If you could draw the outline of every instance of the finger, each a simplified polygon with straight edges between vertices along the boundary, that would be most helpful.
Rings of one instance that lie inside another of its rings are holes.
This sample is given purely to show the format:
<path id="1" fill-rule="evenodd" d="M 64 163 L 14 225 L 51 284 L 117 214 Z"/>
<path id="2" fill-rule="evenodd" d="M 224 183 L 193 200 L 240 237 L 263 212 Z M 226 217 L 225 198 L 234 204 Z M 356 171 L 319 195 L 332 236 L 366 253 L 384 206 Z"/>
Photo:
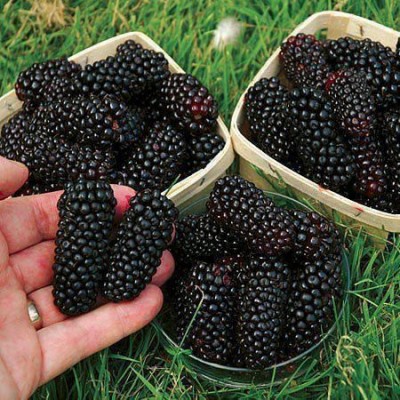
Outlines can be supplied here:
<path id="1" fill-rule="evenodd" d="M 49 285 L 52 281 L 53 277 L 52 265 L 54 264 L 55 246 L 54 240 L 48 240 L 14 254 L 10 258 L 10 264 L 27 294 L 33 291 Z"/>
<path id="2" fill-rule="evenodd" d="M 41 384 L 50 380 L 81 360 L 107 347 L 130 334 L 139 330 L 146 325 L 157 315 L 161 308 L 163 299 L 161 290 L 157 286 L 150 285 L 133 301 L 116 304 L 111 302 L 87 314 L 75 318 L 71 318 L 38 331 L 38 335 L 41 346 L 43 359 L 41 380 Z"/>
<path id="3" fill-rule="evenodd" d="M 29 171 L 26 166 L 18 162 L 9 160 L 3 157 L 0 157 L 0 200 L 6 198 L 12 194 L 20 188 L 25 182 L 28 179 Z"/>
<path id="4" fill-rule="evenodd" d="M 38 311 L 41 318 L 41 326 L 46 327 L 65 320 L 67 317 L 59 311 L 59 310 L 54 304 L 54 298 L 52 293 L 53 287 L 49 285 L 34 291 L 28 295 L 28 298 L 33 301 Z M 161 264 L 158 268 L 156 273 L 153 278 L 152 284 L 159 286 L 161 286 L 172 276 L 174 269 L 174 260 L 171 253 L 169 251 L 165 251 L 162 258 Z M 99 301 L 99 304 L 106 304 L 103 302 Z"/>
<path id="5" fill-rule="evenodd" d="M 38 195 L 8 199 L 0 203 L 0 224 L 2 232 L 8 244 L 10 254 L 17 252 L 34 245 L 44 240 L 54 239 L 57 229 L 59 218 L 58 216 L 57 203 L 62 191 L 55 192 Z M 132 189 L 127 187 L 115 185 L 113 187 L 115 196 L 117 200 L 116 217 L 120 218 L 125 210 L 129 207 L 128 198 L 132 197 L 136 192 Z"/>

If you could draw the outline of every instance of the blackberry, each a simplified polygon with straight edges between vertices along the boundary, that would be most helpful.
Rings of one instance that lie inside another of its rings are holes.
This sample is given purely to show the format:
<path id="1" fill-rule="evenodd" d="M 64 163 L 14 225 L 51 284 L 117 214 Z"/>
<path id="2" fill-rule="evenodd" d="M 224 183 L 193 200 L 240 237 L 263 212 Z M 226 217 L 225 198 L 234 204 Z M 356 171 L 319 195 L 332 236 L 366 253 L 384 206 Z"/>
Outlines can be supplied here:
<path id="1" fill-rule="evenodd" d="M 284 329 L 284 337 L 282 342 L 284 345 L 284 352 L 287 358 L 293 357 L 305 351 L 320 341 L 323 332 L 327 330 L 334 319 L 335 301 L 337 306 L 342 297 L 341 256 L 337 255 L 326 255 L 326 257 L 315 261 L 308 261 L 298 267 L 293 273 L 292 283 L 289 289 L 289 293 L 287 315 L 287 323 Z"/>
<path id="2" fill-rule="evenodd" d="M 187 165 L 188 171 L 186 175 L 190 175 L 201 169 L 205 168 L 217 155 L 217 154 L 223 150 L 225 143 L 223 139 L 217 134 L 212 133 L 208 133 L 204 135 L 199 137 L 192 137 L 188 139 L 188 150 Z"/>
<path id="3" fill-rule="evenodd" d="M 13 197 L 27 196 L 51 192 L 56 191 L 63 189 L 63 185 L 55 183 L 50 183 L 38 182 L 31 178 L 17 191 L 13 195 Z"/>
<path id="4" fill-rule="evenodd" d="M 53 292 L 56 306 L 66 315 L 76 315 L 87 312 L 95 305 L 97 295 L 104 268 L 107 263 L 107 255 L 109 251 L 110 238 L 116 201 L 110 185 L 105 182 L 86 181 L 82 180 L 68 184 L 58 203 L 60 218 L 56 239 L 55 262 L 53 266 L 54 275 Z"/>
<path id="5" fill-rule="evenodd" d="M 139 141 L 143 135 L 144 131 L 144 125 L 139 116 L 132 111 L 124 102 L 112 95 L 108 95 L 102 98 L 92 96 L 88 98 L 81 96 L 70 98 L 63 98 L 51 103 L 44 107 L 39 108 L 34 114 L 33 118 L 35 127 L 43 127 L 54 135 L 60 136 L 78 143 L 93 145 L 97 147 L 109 147 L 112 145 L 117 145 L 122 148 L 126 148 L 132 144 Z"/>
<path id="6" fill-rule="evenodd" d="M 110 300 L 117 302 L 137 297 L 151 280 L 161 262 L 161 256 L 171 240 L 173 231 L 173 224 L 178 216 L 178 211 L 170 200 L 165 197 L 158 189 L 152 190 L 147 189 L 138 193 L 130 201 L 130 208 L 125 214 L 123 220 L 119 226 L 115 242 L 112 247 L 108 270 L 104 279 L 103 295 Z"/>
<path id="7" fill-rule="evenodd" d="M 173 250 L 174 256 L 185 265 L 189 265 L 196 260 L 213 261 L 218 258 L 232 254 L 236 254 L 243 250 L 243 244 L 239 241 L 234 233 L 220 226 L 211 218 L 207 215 L 189 215 L 176 223 L 176 238 Z"/>
<path id="8" fill-rule="evenodd" d="M 299 87 L 306 86 L 322 88 L 325 83 L 327 77 L 330 70 L 322 43 L 313 35 L 300 33 L 295 36 L 289 37 L 286 42 L 282 44 L 280 54 L 280 59 L 283 65 L 287 78 Z"/>
<path id="9" fill-rule="evenodd" d="M 141 190 L 145 188 L 160 188 L 165 189 L 179 177 L 183 172 L 184 163 L 187 157 L 187 145 L 183 135 L 168 123 L 160 122 L 156 122 L 149 129 L 148 133 L 142 144 L 137 146 L 127 158 L 127 162 L 123 164 L 118 180 L 118 183 L 134 188 L 136 190 Z"/>
<path id="10" fill-rule="evenodd" d="M 237 309 L 238 314 L 237 321 L 237 332 L 238 354 L 237 362 L 239 366 L 255 369 L 262 369 L 277 363 L 285 326 L 287 302 L 291 278 L 291 271 L 287 263 L 278 259 L 261 256 L 253 256 L 245 265 L 244 270 L 239 277 L 240 285 Z"/>
<path id="11" fill-rule="evenodd" d="M 0 155 L 11 160 L 15 160 L 24 162 L 24 155 L 25 149 L 23 143 L 23 138 L 28 135 L 31 123 L 31 116 L 27 113 L 23 111 L 20 111 L 10 118 L 3 126 L 1 130 L 0 143 Z"/>
<path id="12" fill-rule="evenodd" d="M 320 260 L 328 254 L 339 254 L 341 245 L 339 232 L 333 224 L 320 215 L 314 212 L 306 212 L 295 210 L 290 212 L 293 217 L 296 229 L 296 233 L 295 250 L 294 254 L 298 260 L 316 261 Z"/>
<path id="13" fill-rule="evenodd" d="M 21 72 L 18 77 L 15 86 L 16 96 L 22 101 L 30 100 L 35 102 L 40 98 L 40 94 L 48 84 L 58 77 L 69 77 L 75 75 L 81 70 L 81 66 L 72 61 L 68 61 L 67 58 L 61 58 L 59 59 L 51 60 L 40 63 L 36 63 L 27 69 Z"/>
<path id="14" fill-rule="evenodd" d="M 223 364 L 230 364 L 234 356 L 235 302 L 237 291 L 235 279 L 235 271 L 229 262 L 225 264 L 221 262 L 210 264 L 198 261 L 181 281 L 178 286 L 175 304 L 177 325 L 177 339 L 184 347 L 192 350 L 195 355 L 208 361 Z"/>
<path id="15" fill-rule="evenodd" d="M 209 213 L 216 221 L 220 225 L 237 233 L 239 239 L 245 241 L 251 251 L 261 254 L 273 255 L 277 256 L 288 252 L 292 250 L 294 245 L 295 229 L 290 216 L 287 211 L 278 207 L 251 183 L 238 176 L 229 176 L 220 179 L 217 181 L 208 201 L 207 206 Z"/>
<path id="16" fill-rule="evenodd" d="M 332 102 L 333 108 L 341 127 L 345 133 L 352 137 L 358 138 L 372 135 L 376 126 L 376 108 L 375 99 L 371 90 L 366 82 L 366 78 L 363 73 L 353 70 L 346 70 L 333 73 L 329 76 L 326 86 L 326 89 Z"/>
<path id="17" fill-rule="evenodd" d="M 133 99 L 137 96 L 145 94 L 149 91 L 153 91 L 164 80 L 170 75 L 168 67 L 168 63 L 163 54 L 146 49 L 137 47 L 136 50 L 128 51 L 126 47 L 121 47 L 116 56 L 110 56 L 103 60 L 97 61 L 91 65 L 87 65 L 78 75 L 77 81 L 79 89 L 86 94 L 90 93 L 101 96 L 108 94 L 113 94 L 125 99 Z"/>
<path id="18" fill-rule="evenodd" d="M 116 52 L 118 54 L 123 54 L 121 55 L 134 53 L 137 51 L 141 51 L 143 50 L 143 46 L 133 40 L 128 40 L 118 46 Z M 162 56 L 162 53 L 158 53 L 161 54 Z"/>
<path id="19" fill-rule="evenodd" d="M 111 181 L 116 179 L 114 170 L 116 161 L 114 152 L 108 149 L 102 150 L 97 150 L 87 146 L 82 146 L 75 144 L 70 144 L 57 137 L 48 136 L 48 132 L 41 130 L 37 130 L 34 135 L 25 136 L 21 145 L 24 147 L 25 155 L 23 160 L 29 168 L 34 179 L 48 183 L 57 183 L 62 184 L 69 181 L 74 181 L 79 179 L 94 180 L 102 179 Z"/>
<path id="20" fill-rule="evenodd" d="M 202 135 L 211 131 L 215 128 L 218 115 L 218 108 L 217 103 L 206 87 L 201 84 L 201 82 L 191 75 L 182 73 L 172 74 L 162 82 L 160 92 L 160 106 L 162 111 L 166 114 L 181 128 L 187 131 L 193 135 Z"/>

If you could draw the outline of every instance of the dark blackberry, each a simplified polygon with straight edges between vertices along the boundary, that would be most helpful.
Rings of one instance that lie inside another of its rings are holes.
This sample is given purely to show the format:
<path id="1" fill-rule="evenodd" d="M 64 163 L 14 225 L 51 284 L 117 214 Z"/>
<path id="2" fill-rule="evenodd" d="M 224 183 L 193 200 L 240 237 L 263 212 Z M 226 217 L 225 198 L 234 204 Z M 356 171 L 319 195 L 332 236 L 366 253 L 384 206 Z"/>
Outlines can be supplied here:
<path id="1" fill-rule="evenodd" d="M 111 250 L 110 265 L 104 280 L 103 295 L 110 300 L 117 302 L 137 297 L 151 280 L 161 262 L 162 253 L 168 246 L 171 240 L 173 232 L 173 224 L 178 216 L 178 212 L 173 203 L 158 190 L 151 190 L 147 189 L 138 193 L 130 201 L 130 207 L 126 213 L 118 229 L 116 238 Z"/>
<path id="2" fill-rule="evenodd" d="M 87 146 L 82 146 L 75 144 L 70 144 L 57 137 L 49 136 L 48 132 L 41 130 L 37 130 L 34 135 L 26 136 L 23 140 L 23 145 L 25 153 L 23 161 L 26 163 L 34 179 L 48 183 L 57 183 L 62 184 L 69 181 L 74 181 L 79 179 L 94 180 L 99 180 L 99 179 L 111 181 L 115 180 L 115 155 L 113 151 L 105 149 L 103 150 L 97 150 Z"/>
<path id="3" fill-rule="evenodd" d="M 143 50 L 143 46 L 135 41 L 130 39 L 121 44 L 117 47 L 116 54 L 123 54 L 121 55 L 134 53 L 137 51 L 141 51 Z M 162 56 L 162 53 L 158 53 L 161 54 Z"/>
<path id="4" fill-rule="evenodd" d="M 254 256 L 245 264 L 243 272 L 239 275 L 240 285 L 237 308 L 238 315 L 237 320 L 237 333 L 238 353 L 237 362 L 239 366 L 255 369 L 262 369 L 277 363 L 285 325 L 287 303 L 291 277 L 291 271 L 287 263 L 278 259 L 261 256 Z"/>
<path id="5" fill-rule="evenodd" d="M 281 45 L 280 59 L 283 65 L 287 78 L 297 86 L 306 86 L 322 88 L 324 85 L 330 70 L 322 43 L 313 35 L 300 33 L 295 36 L 291 36 Z"/>
<path id="6" fill-rule="evenodd" d="M 29 114 L 23 111 L 20 111 L 10 118 L 3 126 L 1 130 L 0 143 L 0 155 L 11 160 L 15 160 L 25 162 L 24 155 L 25 149 L 23 143 L 23 139 L 29 132 L 32 118 Z"/>
<path id="7" fill-rule="evenodd" d="M 44 128 L 53 134 L 81 144 L 89 144 L 98 147 L 109 147 L 112 145 L 117 145 L 121 148 L 125 148 L 140 140 L 144 132 L 144 125 L 140 117 L 133 112 L 125 103 L 113 95 L 108 95 L 102 98 L 92 96 L 89 98 L 83 96 L 79 96 L 71 98 L 63 98 L 58 100 L 38 109 L 33 116 L 34 126 Z"/>
<path id="8" fill-rule="evenodd" d="M 304 265 L 299 265 L 297 270 L 293 271 L 293 278 L 289 293 L 287 315 L 287 323 L 284 329 L 284 337 L 282 342 L 284 346 L 284 352 L 287 358 L 293 357 L 305 351 L 320 341 L 323 333 L 330 327 L 335 315 L 335 302 L 337 308 L 343 294 L 342 286 L 341 267 L 341 255 L 326 255 L 326 257 L 312 262 L 305 262 Z"/>
<path id="9" fill-rule="evenodd" d="M 13 197 L 17 197 L 33 195 L 51 192 L 56 191 L 63 189 L 63 185 L 55 183 L 50 183 L 38 182 L 31 178 L 17 191 L 13 195 Z"/>
<path id="10" fill-rule="evenodd" d="M 371 90 L 366 81 L 365 74 L 354 70 L 346 70 L 333 73 L 329 76 L 326 86 L 326 89 L 331 100 L 336 117 L 345 133 L 352 137 L 363 137 L 372 135 L 376 126 L 376 108 L 375 99 Z"/>
<path id="11" fill-rule="evenodd" d="M 59 59 L 51 60 L 40 63 L 36 63 L 27 69 L 21 72 L 18 77 L 15 86 L 16 96 L 22 101 L 30 100 L 34 102 L 40 99 L 40 94 L 43 89 L 57 77 L 67 77 L 75 75 L 81 70 L 81 66 L 72 61 L 68 61 L 67 58 L 61 58 Z"/>
<path id="12" fill-rule="evenodd" d="M 335 69 L 346 69 L 353 68 L 364 73 L 367 84 L 373 88 L 375 96 L 377 96 L 377 102 L 381 105 L 388 100 L 386 99 L 394 94 L 400 94 L 394 86 L 398 87 L 400 80 L 396 78 L 396 72 L 400 65 L 400 61 L 389 47 L 385 47 L 382 43 L 373 41 L 368 38 L 360 41 L 347 37 L 343 37 L 336 40 L 327 40 L 324 44 L 329 60 L 334 66 Z"/>
<path id="13" fill-rule="evenodd" d="M 53 266 L 54 275 L 53 292 L 56 306 L 66 315 L 77 315 L 89 311 L 95 304 L 104 267 L 107 263 L 114 212 L 116 202 L 110 185 L 104 182 L 86 181 L 82 180 L 77 182 L 68 184 L 58 203 L 60 219 L 56 239 L 55 262 Z"/>
<path id="14" fill-rule="evenodd" d="M 177 327 L 177 340 L 182 343 L 183 347 L 191 349 L 195 355 L 208 361 L 223 364 L 230 364 L 235 354 L 234 338 L 235 320 L 235 303 L 237 290 L 235 278 L 236 272 L 229 262 L 225 264 L 221 262 L 210 264 L 198 261 L 180 282 L 177 289 L 177 294 L 175 303 Z"/>
<path id="15" fill-rule="evenodd" d="M 208 133 L 204 135 L 199 137 L 192 137 L 188 139 L 188 149 L 187 166 L 188 170 L 187 175 L 190 175 L 199 170 L 205 168 L 216 155 L 224 149 L 225 143 L 221 136 L 212 133 Z"/>
<path id="16" fill-rule="evenodd" d="M 220 226 L 211 218 L 207 215 L 189 215 L 176 223 L 176 237 L 173 249 L 173 253 L 176 259 L 181 262 L 178 264 L 189 265 L 196 260 L 210 261 L 214 261 L 218 258 L 232 254 L 237 254 L 244 248 L 243 243 L 237 239 L 236 234 Z"/>
<path id="17" fill-rule="evenodd" d="M 170 75 L 168 67 L 168 62 L 162 54 L 143 48 L 137 47 L 136 50 L 128 51 L 126 47 L 120 47 L 120 52 L 115 56 L 110 56 L 103 60 L 97 61 L 94 64 L 88 65 L 78 75 L 78 86 L 83 93 L 102 96 L 106 94 L 112 94 L 127 99 L 133 99 L 137 96 L 145 94 L 149 91 L 153 91 L 164 80 Z"/>
<path id="18" fill-rule="evenodd" d="M 211 131 L 215 128 L 218 115 L 218 108 L 217 103 L 206 87 L 201 84 L 201 82 L 191 75 L 182 73 L 174 73 L 162 82 L 160 93 L 160 106 L 162 111 L 166 114 L 181 128 L 187 131 L 193 135 L 202 135 Z"/>
<path id="19" fill-rule="evenodd" d="M 141 190 L 145 188 L 160 188 L 165 189 L 179 177 L 184 172 L 183 169 L 187 156 L 187 145 L 183 135 L 168 123 L 160 122 L 156 122 L 149 129 L 148 133 L 142 144 L 134 148 L 130 155 L 127 158 L 127 162 L 123 164 L 118 180 L 118 183 L 134 188 L 136 190 Z"/>
<path id="20" fill-rule="evenodd" d="M 237 233 L 239 239 L 245 241 L 251 251 L 261 254 L 274 255 L 278 255 L 292 251 L 294 244 L 295 232 L 295 228 L 290 216 L 287 211 L 278 207 L 251 183 L 238 176 L 229 176 L 220 179 L 217 181 L 208 201 L 207 207 L 212 218 L 214 218 L 218 224 Z"/>
<path id="21" fill-rule="evenodd" d="M 290 212 L 293 217 L 296 229 L 295 251 L 294 254 L 298 260 L 316 261 L 326 257 L 327 254 L 338 254 L 341 250 L 341 243 L 339 233 L 334 224 L 315 212 L 306 212 L 295 210 Z"/>

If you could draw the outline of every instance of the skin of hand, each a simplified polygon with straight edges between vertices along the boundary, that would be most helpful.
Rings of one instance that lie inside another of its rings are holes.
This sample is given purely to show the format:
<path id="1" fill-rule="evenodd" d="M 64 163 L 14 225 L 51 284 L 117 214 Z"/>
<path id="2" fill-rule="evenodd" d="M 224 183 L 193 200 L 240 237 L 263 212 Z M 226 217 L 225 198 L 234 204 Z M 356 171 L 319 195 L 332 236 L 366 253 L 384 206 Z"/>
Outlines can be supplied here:
<path id="1" fill-rule="evenodd" d="M 0 383 L 0 398 L 5 400 L 12 399 L 27 399 L 37 387 L 47 382 L 81 360 L 107 347 L 121 339 L 139 330 L 151 321 L 161 309 L 163 297 L 160 287 L 173 273 L 174 261 L 170 252 L 165 251 L 159 268 L 152 281 L 136 299 L 128 302 L 103 304 L 87 314 L 71 318 L 60 313 L 53 303 L 52 286 L 55 239 L 58 222 L 57 202 L 62 192 L 15 198 L 7 198 L 22 186 L 28 176 L 28 169 L 21 164 L 0 157 Z M 114 194 L 117 200 L 116 219 L 120 219 L 129 205 L 129 200 L 135 193 L 132 189 L 120 186 L 113 186 Z M 27 305 L 30 301 L 34 302 L 41 317 L 40 330 L 33 326 L 29 318 Z"/>

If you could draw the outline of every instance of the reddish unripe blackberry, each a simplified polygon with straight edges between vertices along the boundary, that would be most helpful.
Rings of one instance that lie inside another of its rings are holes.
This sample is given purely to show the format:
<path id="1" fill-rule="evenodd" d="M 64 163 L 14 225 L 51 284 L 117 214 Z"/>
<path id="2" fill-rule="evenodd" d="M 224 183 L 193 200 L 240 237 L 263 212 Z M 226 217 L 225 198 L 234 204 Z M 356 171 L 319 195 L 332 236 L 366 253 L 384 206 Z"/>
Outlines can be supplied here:
<path id="1" fill-rule="evenodd" d="M 282 342 L 284 346 L 284 352 L 287 358 L 293 357 L 305 351 L 320 341 L 323 334 L 331 325 L 335 316 L 335 305 L 338 307 L 343 294 L 342 286 L 341 255 L 327 255 L 323 258 L 313 262 L 305 262 L 304 265 L 299 265 L 298 269 L 293 271 L 293 276 L 292 283 L 289 289 L 289 293 L 287 313 L 287 322 L 284 328 L 284 337 Z"/>
<path id="2" fill-rule="evenodd" d="M 187 144 L 182 133 L 176 130 L 172 125 L 162 122 L 155 122 L 149 129 L 143 143 L 134 148 L 127 158 L 127 162 L 123 163 L 118 179 L 118 183 L 129 186 L 137 190 L 141 190 L 145 188 L 160 188 L 165 189 L 179 177 L 183 172 L 184 164 L 187 158 Z"/>
<path id="3" fill-rule="evenodd" d="M 178 212 L 173 203 L 158 190 L 151 190 L 147 189 L 138 193 L 130 201 L 130 207 L 125 214 L 119 227 L 115 241 L 112 247 L 108 270 L 105 276 L 102 292 L 107 299 L 116 302 L 128 300 L 137 297 L 151 280 L 161 262 L 162 253 L 168 246 L 171 240 L 173 232 L 173 224 L 178 216 Z"/>
<path id="4" fill-rule="evenodd" d="M 217 181 L 208 201 L 207 206 L 210 215 L 216 222 L 222 226 L 232 230 L 237 233 L 239 239 L 245 241 L 251 251 L 261 254 L 276 255 L 284 254 L 293 249 L 295 233 L 293 222 L 287 211 L 278 207 L 251 183 L 238 176 L 229 176 L 220 179 Z"/>
<path id="5" fill-rule="evenodd" d="M 218 106 L 216 101 L 205 86 L 192 75 L 181 73 L 172 74 L 161 83 L 160 94 L 160 106 L 162 111 L 181 128 L 188 131 L 191 135 L 202 135 L 214 129 L 218 115 Z"/>
<path id="6" fill-rule="evenodd" d="M 173 253 L 176 259 L 180 261 L 179 264 L 186 265 L 191 265 L 195 260 L 210 261 L 214 261 L 218 258 L 232 254 L 239 254 L 244 248 L 243 243 L 237 239 L 236 234 L 225 228 L 219 225 L 208 215 L 189 215 L 177 222 L 176 227 L 176 237 L 173 249 Z"/>
<path id="7" fill-rule="evenodd" d="M 235 344 L 234 340 L 235 330 L 235 303 L 237 292 L 237 287 L 235 279 L 236 272 L 230 263 L 218 262 L 211 264 L 197 261 L 178 284 L 175 304 L 177 327 L 177 340 L 182 343 L 183 347 L 191 349 L 195 355 L 209 361 L 221 364 L 231 364 L 235 355 Z"/>
<path id="8" fill-rule="evenodd" d="M 291 36 L 281 45 L 280 59 L 283 65 L 286 74 L 289 80 L 293 82 L 296 86 L 317 87 L 322 88 L 325 83 L 328 74 L 330 70 L 322 44 L 314 35 L 308 35 L 300 33 L 295 36 Z"/>
<path id="9" fill-rule="evenodd" d="M 237 362 L 238 366 L 256 369 L 262 369 L 270 366 L 277 362 L 285 325 L 288 294 L 291 278 L 291 271 L 287 263 L 278 259 L 261 256 L 253 256 L 248 260 L 239 276 L 240 283 L 237 304 L 237 337 L 238 351 Z"/>
<path id="10" fill-rule="evenodd" d="M 64 192 L 61 196 L 58 205 L 60 219 L 56 239 L 55 262 L 53 266 L 54 273 L 53 292 L 56 306 L 66 315 L 78 315 L 89 311 L 95 304 L 103 271 L 107 263 L 114 211 L 116 203 L 111 186 L 105 182 L 81 181 L 67 184 Z"/>
<path id="11" fill-rule="evenodd" d="M 221 136 L 212 133 L 208 133 L 199 137 L 190 137 L 188 140 L 188 144 L 187 149 L 188 153 L 187 158 L 187 166 L 189 170 L 186 175 L 190 175 L 197 171 L 206 167 L 216 156 L 219 152 L 223 150 L 225 143 Z"/>
<path id="12" fill-rule="evenodd" d="M 75 75 L 81 70 L 81 66 L 72 61 L 68 61 L 67 58 L 61 58 L 59 59 L 51 60 L 40 63 L 36 63 L 27 69 L 21 72 L 18 77 L 15 86 L 16 96 L 22 101 L 31 100 L 35 103 L 40 97 L 40 92 L 57 77 L 67 77 Z"/>
<path id="13" fill-rule="evenodd" d="M 341 243 L 339 233 L 334 225 L 322 216 L 314 212 L 306 212 L 295 210 L 291 211 L 296 229 L 295 251 L 294 253 L 297 259 L 311 261 L 316 261 L 326 257 L 326 254 L 338 254 L 340 251 Z"/>

